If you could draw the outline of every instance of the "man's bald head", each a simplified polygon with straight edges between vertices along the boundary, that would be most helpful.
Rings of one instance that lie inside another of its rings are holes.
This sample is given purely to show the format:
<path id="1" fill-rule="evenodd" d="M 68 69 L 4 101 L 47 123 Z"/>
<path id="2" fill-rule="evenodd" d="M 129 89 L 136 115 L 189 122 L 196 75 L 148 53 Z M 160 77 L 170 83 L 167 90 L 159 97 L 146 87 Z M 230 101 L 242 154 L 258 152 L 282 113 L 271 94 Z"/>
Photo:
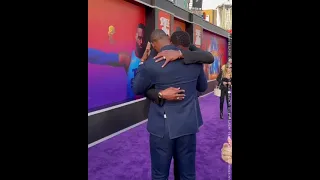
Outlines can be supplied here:
<path id="1" fill-rule="evenodd" d="M 168 38 L 168 36 L 163 30 L 159 29 L 155 29 L 151 34 L 151 41 L 156 41 L 161 39 Z"/>
<path id="2" fill-rule="evenodd" d="M 163 30 L 159 29 L 155 29 L 151 34 L 151 42 L 154 49 L 159 52 L 162 47 L 170 44 L 170 40 L 169 37 Z"/>

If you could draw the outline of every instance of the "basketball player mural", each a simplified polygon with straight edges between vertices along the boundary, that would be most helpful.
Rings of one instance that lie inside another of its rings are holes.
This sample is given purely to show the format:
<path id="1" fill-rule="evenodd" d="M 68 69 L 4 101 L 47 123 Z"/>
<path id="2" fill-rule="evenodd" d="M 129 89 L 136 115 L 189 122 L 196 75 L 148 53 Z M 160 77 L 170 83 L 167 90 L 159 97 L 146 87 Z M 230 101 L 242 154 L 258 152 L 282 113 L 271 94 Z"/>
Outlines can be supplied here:
<path id="1" fill-rule="evenodd" d="M 145 36 L 145 27 L 143 24 L 139 24 L 137 28 L 137 30 L 135 38 L 136 42 L 136 46 L 135 50 L 132 51 L 131 55 L 130 55 L 126 53 L 107 53 L 96 49 L 90 48 L 88 48 L 88 63 L 102 65 L 117 66 L 121 66 L 125 68 L 127 75 L 127 98 L 129 99 L 133 99 L 141 97 L 142 96 L 137 96 L 133 93 L 132 86 L 132 81 L 135 75 L 137 69 L 139 65 L 141 57 L 143 56 L 145 50 L 146 44 L 144 40 Z M 115 27 L 111 26 L 109 26 L 108 37 L 109 35 L 109 41 L 110 43 L 114 43 L 114 41 L 112 37 L 115 32 Z"/>
<path id="2" fill-rule="evenodd" d="M 211 52 L 214 57 L 214 61 L 212 65 L 209 66 L 209 74 L 214 74 L 216 75 L 220 73 L 220 67 L 222 58 L 222 54 L 220 52 L 219 54 L 219 49 L 217 39 L 212 37 L 210 41 L 210 43 L 208 47 L 207 51 Z"/>

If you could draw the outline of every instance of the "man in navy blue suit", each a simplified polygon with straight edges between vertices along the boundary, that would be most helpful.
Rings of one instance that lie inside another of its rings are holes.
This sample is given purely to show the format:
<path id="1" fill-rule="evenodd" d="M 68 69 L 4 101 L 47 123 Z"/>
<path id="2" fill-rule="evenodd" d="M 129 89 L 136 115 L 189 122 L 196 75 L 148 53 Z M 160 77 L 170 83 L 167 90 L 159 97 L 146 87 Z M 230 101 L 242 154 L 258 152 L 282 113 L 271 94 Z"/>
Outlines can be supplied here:
<path id="1" fill-rule="evenodd" d="M 165 68 L 161 68 L 164 62 L 156 62 L 153 58 L 156 54 L 151 54 L 147 61 L 140 64 L 133 82 L 133 89 L 135 94 L 142 95 L 153 86 L 160 91 L 170 87 L 180 88 L 185 90 L 185 98 L 181 101 L 166 101 L 162 106 L 152 103 L 150 104 L 147 128 L 150 134 L 150 148 L 152 167 L 152 180 L 168 180 L 170 165 L 173 155 L 175 155 L 179 170 L 181 180 L 195 180 L 195 166 L 196 144 L 196 134 L 200 126 L 203 124 L 198 100 L 197 91 L 204 92 L 207 88 L 207 81 L 201 64 L 196 64 L 184 65 L 180 59 L 169 63 Z M 171 45 L 169 37 L 162 30 L 156 29 L 151 35 L 151 40 L 153 48 L 158 52 L 166 50 L 179 50 L 176 46 Z M 188 34 L 184 43 L 190 45 L 190 38 Z"/>

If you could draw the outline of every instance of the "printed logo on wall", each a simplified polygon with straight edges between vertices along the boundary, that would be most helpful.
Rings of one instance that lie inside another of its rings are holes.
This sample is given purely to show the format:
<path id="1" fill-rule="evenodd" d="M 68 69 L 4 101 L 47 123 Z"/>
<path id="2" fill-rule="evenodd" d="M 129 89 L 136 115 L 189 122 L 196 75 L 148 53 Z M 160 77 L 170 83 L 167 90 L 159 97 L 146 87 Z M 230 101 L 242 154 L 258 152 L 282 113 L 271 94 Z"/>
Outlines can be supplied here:
<path id="1" fill-rule="evenodd" d="M 170 35 L 170 20 L 171 16 L 170 14 L 159 10 L 159 15 L 158 13 L 159 20 L 159 24 L 158 28 L 163 30 L 167 35 Z"/>
<path id="2" fill-rule="evenodd" d="M 195 44 L 199 46 L 201 45 L 201 31 L 198 29 L 197 28 L 195 32 L 196 34 Z"/>
<path id="3" fill-rule="evenodd" d="M 199 48 L 201 47 L 202 39 L 202 27 L 198 25 L 194 25 L 194 44 Z"/>

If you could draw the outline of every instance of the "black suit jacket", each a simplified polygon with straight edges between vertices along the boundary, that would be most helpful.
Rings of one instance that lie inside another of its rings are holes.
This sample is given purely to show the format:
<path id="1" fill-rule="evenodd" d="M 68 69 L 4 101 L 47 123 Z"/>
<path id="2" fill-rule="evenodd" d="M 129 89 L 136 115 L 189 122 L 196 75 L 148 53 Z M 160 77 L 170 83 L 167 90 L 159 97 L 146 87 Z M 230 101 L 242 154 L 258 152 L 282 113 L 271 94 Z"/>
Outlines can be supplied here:
<path id="1" fill-rule="evenodd" d="M 213 63 L 214 59 L 213 55 L 209 52 L 201 50 L 203 49 L 198 48 L 194 45 L 190 45 L 189 50 L 181 50 L 182 53 L 184 58 L 182 59 L 185 65 L 186 64 L 191 64 L 198 63 L 205 64 L 209 64 Z M 156 90 L 154 86 L 153 86 L 146 92 L 145 96 L 150 100 L 156 104 L 162 106 L 164 102 L 164 100 L 159 98 L 158 96 L 159 90 Z"/>

